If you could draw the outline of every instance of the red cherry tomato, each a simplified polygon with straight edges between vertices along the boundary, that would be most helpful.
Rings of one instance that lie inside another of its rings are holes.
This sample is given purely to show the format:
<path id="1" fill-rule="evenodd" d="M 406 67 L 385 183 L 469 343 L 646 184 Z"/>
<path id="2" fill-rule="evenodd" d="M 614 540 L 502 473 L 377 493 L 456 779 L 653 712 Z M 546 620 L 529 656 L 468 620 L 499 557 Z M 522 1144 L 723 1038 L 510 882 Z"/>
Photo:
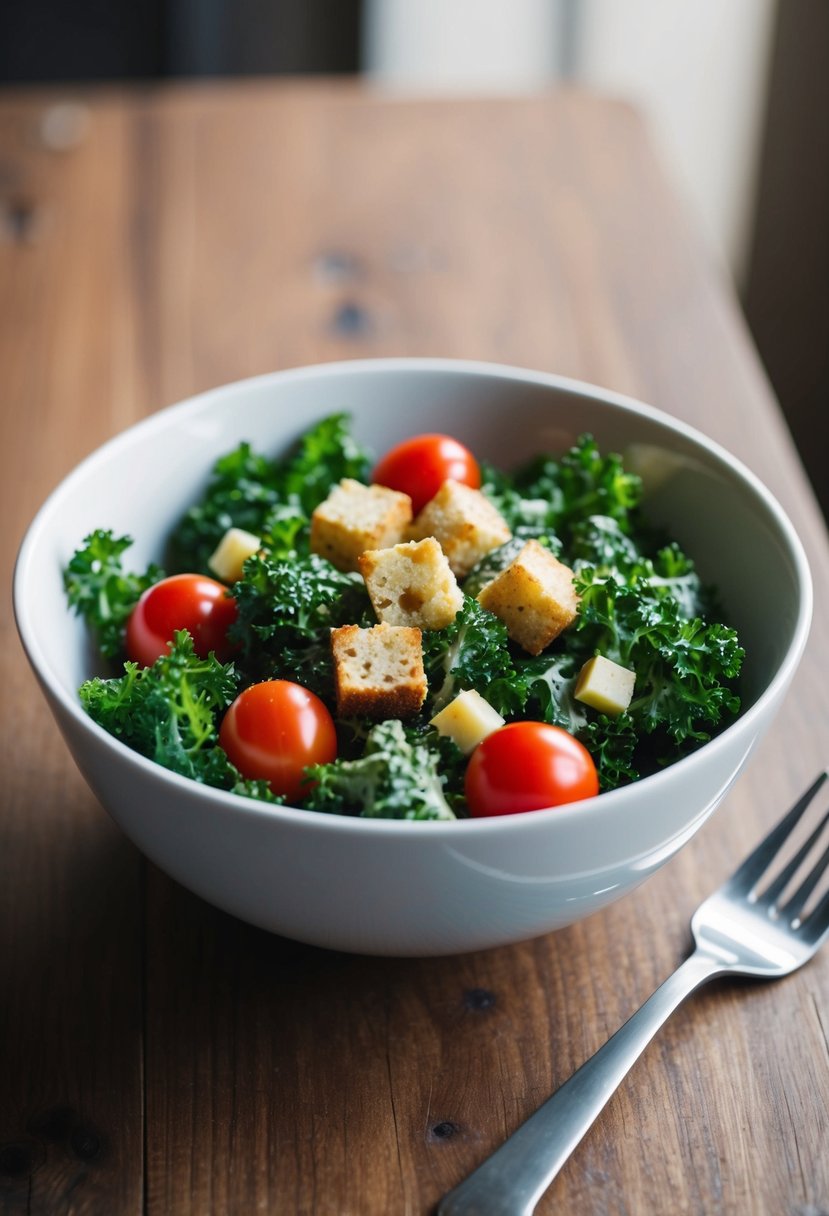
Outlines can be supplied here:
<path id="1" fill-rule="evenodd" d="M 237 606 L 224 585 L 208 577 L 194 574 L 179 574 L 163 579 L 143 593 L 127 621 L 126 646 L 129 658 L 147 667 L 165 653 L 177 630 L 185 629 L 192 635 L 195 652 L 205 658 L 212 650 L 223 663 L 233 656 L 234 648 L 227 640 L 227 630 L 236 618 Z"/>
<path id="2" fill-rule="evenodd" d="M 514 723 L 501 727 L 485 738 L 472 753 L 465 776 L 465 792 L 471 815 L 477 817 L 511 814 L 557 806 L 597 795 L 599 787 L 595 765 L 589 753 L 577 739 L 561 728 L 543 723 L 526 721 Z"/>
<path id="3" fill-rule="evenodd" d="M 251 685 L 240 694 L 228 709 L 220 727 L 219 742 L 233 764 L 246 778 L 267 780 L 273 792 L 293 800 L 302 796 L 303 770 L 308 765 L 331 762 L 336 758 L 337 742 L 333 719 L 322 701 L 307 689 L 290 681 L 273 680 Z"/>
<path id="4" fill-rule="evenodd" d="M 472 453 L 457 440 L 443 434 L 423 434 L 406 440 L 392 449 L 379 461 L 372 474 L 372 482 L 408 494 L 412 500 L 413 513 L 417 514 L 437 493 L 444 481 L 451 479 L 477 489 L 481 485 L 480 469 Z"/>

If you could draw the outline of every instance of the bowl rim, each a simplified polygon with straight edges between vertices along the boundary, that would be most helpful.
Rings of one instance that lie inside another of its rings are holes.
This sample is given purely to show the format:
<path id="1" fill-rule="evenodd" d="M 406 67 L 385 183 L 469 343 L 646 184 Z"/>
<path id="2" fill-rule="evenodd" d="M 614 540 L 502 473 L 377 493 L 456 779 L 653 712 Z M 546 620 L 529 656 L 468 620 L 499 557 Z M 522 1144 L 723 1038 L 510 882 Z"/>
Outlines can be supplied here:
<path id="1" fill-rule="evenodd" d="M 494 362 L 461 359 L 409 356 L 349 359 L 287 368 L 221 384 L 159 409 L 111 437 L 83 458 L 51 491 L 27 527 L 19 547 L 13 575 L 13 607 L 16 625 L 25 653 L 45 692 L 80 730 L 111 751 L 119 763 L 135 766 L 141 773 L 228 812 L 268 817 L 296 828 L 366 833 L 373 837 L 408 836 L 424 840 L 436 836 L 452 844 L 490 833 L 529 830 L 589 817 L 597 822 L 605 815 L 617 816 L 645 783 L 654 797 L 681 773 L 690 776 L 712 753 L 726 747 L 737 732 L 753 738 L 754 722 L 791 681 L 806 646 L 813 612 L 813 584 L 805 550 L 796 530 L 776 497 L 739 458 L 695 427 L 629 395 L 568 376 Z M 64 496 L 93 470 L 142 434 L 171 427 L 179 416 L 208 411 L 217 399 L 230 395 L 255 391 L 267 384 L 380 373 L 419 374 L 427 372 L 533 384 L 618 407 L 624 412 L 649 419 L 704 449 L 744 484 L 773 520 L 794 570 L 800 593 L 791 641 L 781 664 L 753 704 L 723 731 L 694 752 L 659 771 L 630 784 L 581 801 L 550 808 L 488 818 L 430 821 L 399 820 L 332 814 L 263 802 L 201 783 L 167 769 L 136 752 L 92 720 L 56 678 L 28 618 L 25 603 L 26 587 L 41 534 Z"/>

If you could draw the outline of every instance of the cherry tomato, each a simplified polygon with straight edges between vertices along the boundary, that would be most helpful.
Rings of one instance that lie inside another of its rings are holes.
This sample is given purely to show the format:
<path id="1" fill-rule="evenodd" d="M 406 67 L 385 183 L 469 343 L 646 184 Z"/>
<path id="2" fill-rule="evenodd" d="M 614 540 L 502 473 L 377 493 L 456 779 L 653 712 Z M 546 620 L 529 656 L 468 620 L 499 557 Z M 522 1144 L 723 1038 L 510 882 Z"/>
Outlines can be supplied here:
<path id="1" fill-rule="evenodd" d="M 228 709 L 220 727 L 219 742 L 231 761 L 246 778 L 267 780 L 273 792 L 294 800 L 302 795 L 304 767 L 334 761 L 337 749 L 336 730 L 330 713 L 321 700 L 308 690 L 290 681 L 273 680 L 251 685 L 240 694 Z"/>
<path id="2" fill-rule="evenodd" d="M 451 479 L 477 489 L 481 483 L 479 466 L 471 452 L 458 441 L 446 435 L 430 433 L 417 436 L 404 441 L 392 449 L 379 461 L 372 474 L 372 482 L 410 495 L 412 508 L 415 515 L 436 495 L 444 481 Z"/>
<path id="3" fill-rule="evenodd" d="M 472 753 L 465 776 L 465 792 L 471 816 L 478 817 L 517 813 L 556 806 L 590 797 L 598 793 L 598 779 L 593 759 L 583 745 L 565 730 L 545 723 L 527 721 L 509 724 L 496 730 L 482 741 Z"/>
<path id="4" fill-rule="evenodd" d="M 227 640 L 227 630 L 236 618 L 236 603 L 223 584 L 205 576 L 194 574 L 179 574 L 161 580 L 143 593 L 128 620 L 126 634 L 126 649 L 131 659 L 147 666 L 166 653 L 176 631 L 184 628 L 192 635 L 195 652 L 205 658 L 212 650 L 223 663 L 233 656 L 234 648 Z"/>

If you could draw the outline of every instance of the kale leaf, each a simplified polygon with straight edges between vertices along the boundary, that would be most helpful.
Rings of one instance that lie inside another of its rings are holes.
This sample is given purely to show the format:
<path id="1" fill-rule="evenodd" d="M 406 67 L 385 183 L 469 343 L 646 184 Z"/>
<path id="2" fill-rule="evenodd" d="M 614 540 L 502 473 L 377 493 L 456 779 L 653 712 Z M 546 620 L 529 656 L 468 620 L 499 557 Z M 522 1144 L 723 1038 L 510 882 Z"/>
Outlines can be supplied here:
<path id="1" fill-rule="evenodd" d="M 148 668 L 127 660 L 122 676 L 109 679 L 93 678 L 81 685 L 80 698 L 85 711 L 101 726 L 135 750 L 171 770 L 201 782 L 255 797 L 273 801 L 266 782 L 243 779 L 218 744 L 218 719 L 238 693 L 238 679 L 232 664 L 221 664 L 212 653 L 206 660 L 196 655 L 188 632 L 179 630 L 169 651 Z"/>
<path id="2" fill-rule="evenodd" d="M 165 576 L 157 565 L 150 565 L 144 574 L 131 573 L 123 569 L 122 554 L 133 542 L 129 536 L 115 537 L 112 531 L 100 529 L 89 534 L 67 564 L 63 574 L 64 586 L 70 606 L 82 617 L 95 636 L 101 654 L 110 659 L 123 654 L 126 623 L 137 601 L 146 589 Z"/>
<path id="3" fill-rule="evenodd" d="M 585 434 L 559 459 L 546 455 L 535 457 L 512 475 L 506 474 L 485 463 L 481 465 L 482 478 L 481 489 L 498 509 L 508 524 L 516 542 L 534 538 L 541 540 L 558 556 L 564 548 L 569 554 L 576 530 L 591 517 L 603 517 L 614 524 L 619 535 L 627 535 L 638 522 L 637 510 L 641 496 L 641 479 L 623 469 L 621 457 L 615 454 L 602 455 L 591 435 Z M 583 537 L 580 544 L 589 546 L 589 539 Z"/>
<path id="4" fill-rule="evenodd" d="M 589 752 L 596 766 L 600 787 L 604 791 L 637 779 L 641 774 L 641 763 L 638 758 L 639 732 L 630 715 L 626 713 L 616 718 L 596 713 L 573 697 L 583 657 L 568 650 L 558 650 L 525 660 L 520 665 L 521 673 L 527 683 L 528 693 L 526 712 L 528 718 L 543 721 L 563 728 L 582 742 Z"/>
<path id="5" fill-rule="evenodd" d="M 508 524 L 515 540 L 522 544 L 528 539 L 546 537 L 549 545 L 557 554 L 560 550 L 560 543 L 554 533 L 561 515 L 561 503 L 559 495 L 554 502 L 544 497 L 532 497 L 517 489 L 511 476 L 484 462 L 481 465 L 481 490 L 497 509 Z"/>
<path id="6" fill-rule="evenodd" d="M 692 561 L 680 548 L 675 541 L 660 548 L 653 559 L 651 568 L 645 572 L 651 588 L 660 599 L 667 593 L 673 598 L 680 614 L 689 620 L 698 617 L 709 619 L 721 611 L 712 588 L 703 585 Z"/>
<path id="7" fill-rule="evenodd" d="M 249 443 L 243 442 L 216 462 L 208 487 L 200 501 L 189 508 L 169 539 L 170 563 L 174 570 L 210 573 L 208 561 L 219 542 L 230 527 L 238 527 L 259 536 L 269 515 L 280 501 L 276 466 L 264 456 L 253 451 Z"/>
<path id="8" fill-rule="evenodd" d="M 609 516 L 591 516 L 574 526 L 572 536 L 576 589 L 580 599 L 578 617 L 564 635 L 538 658 L 518 658 L 516 665 L 527 689 L 526 714 L 560 726 L 579 738 L 593 755 L 602 789 L 611 789 L 679 758 L 695 744 L 709 739 L 722 723 L 738 712 L 740 703 L 735 684 L 744 655 L 733 630 L 723 625 L 707 623 L 705 615 L 713 601 L 710 592 L 702 584 L 690 560 L 675 543 L 662 547 L 652 559 L 643 556 L 634 540 Z M 618 719 L 597 713 L 575 699 L 574 692 L 581 666 L 597 653 L 636 673 L 634 699 Z M 585 564 L 591 556 L 598 564 Z"/>
<path id="9" fill-rule="evenodd" d="M 574 524 L 571 530 L 570 544 L 568 548 L 568 557 L 573 564 L 592 565 L 610 570 L 627 571 L 643 558 L 641 548 L 616 518 L 602 515 L 591 515 Z"/>
<path id="10" fill-rule="evenodd" d="M 590 753 L 596 767 L 599 780 L 600 791 L 606 791 L 639 779 L 642 774 L 642 762 L 639 758 L 640 742 L 636 727 L 630 716 L 625 714 L 614 719 L 602 714 L 583 725 L 576 735 Z"/>
<path id="11" fill-rule="evenodd" d="M 537 456 L 513 476 L 513 487 L 523 498 L 543 500 L 549 504 L 551 514 L 548 525 L 562 538 L 576 523 L 593 515 L 602 515 L 617 520 L 624 530 L 631 526 L 631 514 L 641 500 L 641 478 L 623 469 L 621 457 L 614 453 L 602 455 L 593 437 L 585 433 L 559 460 L 548 456 Z"/>
<path id="12" fill-rule="evenodd" d="M 588 722 L 589 712 L 586 706 L 574 698 L 574 691 L 583 659 L 567 650 L 551 650 L 533 658 L 527 658 L 519 661 L 520 672 L 527 688 L 526 713 L 528 717 L 562 727 L 577 736 Z"/>
<path id="13" fill-rule="evenodd" d="M 325 418 L 308 431 L 302 438 L 297 451 L 285 461 L 280 463 L 280 490 L 284 500 L 297 501 L 309 517 L 316 506 L 326 498 L 333 486 L 346 477 L 363 482 L 369 482 L 371 464 L 368 454 L 351 436 L 349 415 L 340 412 Z"/>
<path id="14" fill-rule="evenodd" d="M 675 542 L 665 544 L 651 552 L 651 534 L 642 528 L 638 528 L 636 539 L 627 533 L 618 520 L 604 516 L 591 516 L 575 524 L 572 530 L 569 558 L 576 571 L 584 566 L 592 566 L 624 583 L 647 585 L 656 598 L 673 597 L 683 615 L 689 619 L 711 615 L 717 608 L 712 590 L 703 585 L 692 561 Z"/>
<path id="15" fill-rule="evenodd" d="M 370 604 L 363 580 L 359 574 L 341 572 L 325 559 L 313 553 L 302 556 L 275 558 L 264 552 L 250 557 L 245 565 L 243 579 L 233 586 L 232 593 L 237 603 L 237 618 L 228 635 L 240 646 L 239 662 L 248 677 L 281 677 L 298 679 L 320 695 L 331 694 L 333 682 L 329 640 L 329 628 L 370 619 Z"/>
<path id="16" fill-rule="evenodd" d="M 627 711 L 634 723 L 647 734 L 660 731 L 675 744 L 707 740 L 724 717 L 738 713 L 740 702 L 734 687 L 745 654 L 733 629 L 719 623 L 709 624 L 699 617 L 687 617 L 682 603 L 663 585 L 650 583 L 647 566 L 634 572 L 626 583 L 591 567 L 581 568 L 575 580 L 580 599 L 579 614 L 574 629 L 591 653 L 598 653 L 636 672 L 634 697 Z M 658 759 L 666 763 L 678 756 L 675 748 Z"/>
<path id="17" fill-rule="evenodd" d="M 414 732 L 407 733 L 399 719 L 389 719 L 370 728 L 363 756 L 353 760 L 337 760 L 329 764 L 312 766 L 306 772 L 314 784 L 304 802 L 305 808 L 332 813 L 412 820 L 447 820 L 455 817 L 444 791 L 444 779 L 438 770 L 439 753 L 434 751 Z"/>
<path id="18" fill-rule="evenodd" d="M 423 636 L 424 665 L 430 690 L 428 717 L 433 716 L 459 693 L 466 689 L 475 689 L 505 718 L 521 712 L 526 696 L 525 683 L 515 665 L 509 647 L 506 627 L 497 617 L 483 609 L 476 600 L 466 596 L 462 607 L 451 624 L 442 630 L 425 632 Z"/>
<path id="19" fill-rule="evenodd" d="M 310 552 L 309 541 L 309 518 L 296 504 L 279 502 L 269 511 L 259 531 L 262 547 L 271 558 L 290 558 Z"/>
<path id="20" fill-rule="evenodd" d="M 349 415 L 341 413 L 328 416 L 309 429 L 287 456 L 273 460 L 255 451 L 246 441 L 216 462 L 209 484 L 200 501 L 189 509 L 170 538 L 171 565 L 178 570 L 209 572 L 208 560 L 227 529 L 236 526 L 264 538 L 282 555 L 291 550 L 307 553 L 307 526 L 313 509 L 326 497 L 332 486 L 346 477 L 367 481 L 370 465 L 369 456 L 351 435 Z"/>

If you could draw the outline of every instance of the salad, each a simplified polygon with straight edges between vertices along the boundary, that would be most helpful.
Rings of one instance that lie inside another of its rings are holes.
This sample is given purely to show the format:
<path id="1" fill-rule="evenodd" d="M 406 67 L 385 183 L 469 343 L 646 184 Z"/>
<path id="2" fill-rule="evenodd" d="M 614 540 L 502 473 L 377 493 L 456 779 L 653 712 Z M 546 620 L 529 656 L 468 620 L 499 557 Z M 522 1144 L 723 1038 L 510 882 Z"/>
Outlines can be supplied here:
<path id="1" fill-rule="evenodd" d="M 734 719 L 740 706 L 737 684 L 744 651 L 690 557 L 648 523 L 640 507 L 641 480 L 586 434 L 564 455 L 541 455 L 509 474 L 489 466 L 450 436 L 418 435 L 376 459 L 354 439 L 347 413 L 319 421 L 289 453 L 272 458 L 243 442 L 216 463 L 203 495 L 172 527 L 164 563 L 136 573 L 127 561 L 131 539 L 101 528 L 86 537 L 63 571 L 68 603 L 84 618 L 109 671 L 84 682 L 78 695 L 87 714 L 125 744 L 179 774 L 238 794 L 328 813 L 431 820 L 523 811 L 578 800 L 634 781 L 682 758 Z"/>

